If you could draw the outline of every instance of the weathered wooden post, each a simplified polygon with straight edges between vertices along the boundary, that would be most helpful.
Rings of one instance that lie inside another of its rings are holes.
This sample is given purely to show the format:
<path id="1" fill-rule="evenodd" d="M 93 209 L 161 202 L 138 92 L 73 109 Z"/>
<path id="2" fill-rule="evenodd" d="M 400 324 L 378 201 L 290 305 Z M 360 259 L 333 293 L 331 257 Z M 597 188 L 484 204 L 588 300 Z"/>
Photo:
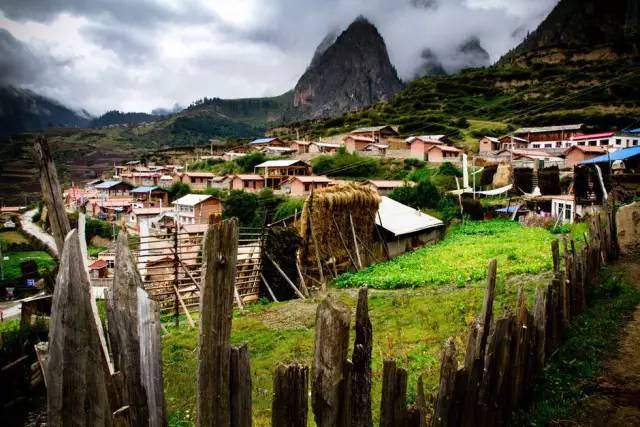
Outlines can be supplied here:
<path id="1" fill-rule="evenodd" d="M 347 425 L 350 402 L 348 384 L 349 383 L 347 362 L 349 339 L 349 331 L 351 312 L 348 306 L 329 295 L 318 307 L 316 317 L 316 330 L 314 356 L 312 371 L 312 404 L 315 420 L 318 427 L 329 427 Z"/>
<path id="2" fill-rule="evenodd" d="M 307 427 L 308 402 L 308 367 L 296 364 L 288 365 L 279 364 L 274 371 L 273 384 L 272 419 L 272 427 Z"/>
<path id="3" fill-rule="evenodd" d="M 455 387 L 455 381 L 457 369 L 456 351 L 454 337 L 449 337 L 443 353 L 440 371 L 440 381 L 433 422 L 434 427 L 445 426 L 449 425 L 451 415 L 451 409 L 454 397 Z"/>
<path id="4" fill-rule="evenodd" d="M 37 139 L 35 146 L 35 150 L 40 172 L 40 181 L 43 198 L 48 210 L 49 220 L 57 249 L 57 255 L 61 256 L 63 249 L 63 245 L 65 238 L 71 229 L 62 198 L 62 191 L 58 179 L 56 168 L 51 153 L 50 148 L 45 138 L 41 136 Z"/>
<path id="5" fill-rule="evenodd" d="M 210 226 L 204 238 L 203 251 L 203 268 L 200 301 L 199 346 L 199 360 L 197 378 L 198 384 L 197 399 L 197 425 L 203 427 L 215 426 L 220 427 L 229 426 L 231 414 L 230 393 L 230 340 L 235 276 L 238 244 L 238 229 L 236 220 L 228 220 Z"/>
<path id="6" fill-rule="evenodd" d="M 77 230 L 73 230 L 66 237 L 62 245 L 61 260 L 52 302 L 51 316 L 49 326 L 49 358 L 47 370 L 48 387 L 47 392 L 47 424 L 52 426 L 73 425 L 98 426 L 112 426 L 112 414 L 103 362 L 102 348 L 100 343 L 91 305 L 90 283 L 84 267 Z"/>
<path id="7" fill-rule="evenodd" d="M 394 359 L 385 359 L 383 363 L 383 381 L 380 414 L 380 427 L 388 427 L 405 426 L 407 419 L 406 392 L 407 390 L 407 373 L 405 369 L 397 367 Z"/>
<path id="8" fill-rule="evenodd" d="M 352 417 L 351 424 L 352 427 L 372 427 L 371 398 L 371 378 L 372 374 L 371 367 L 372 345 L 372 327 L 368 312 L 368 289 L 365 287 L 359 290 L 356 312 L 354 349 L 353 348 L 352 361 L 353 365 L 351 379 L 351 413 Z"/>
<path id="9" fill-rule="evenodd" d="M 248 347 L 246 343 L 236 347 L 231 347 L 230 372 L 230 393 L 231 415 L 231 427 L 251 427 L 252 423 L 252 401 L 251 376 Z"/>

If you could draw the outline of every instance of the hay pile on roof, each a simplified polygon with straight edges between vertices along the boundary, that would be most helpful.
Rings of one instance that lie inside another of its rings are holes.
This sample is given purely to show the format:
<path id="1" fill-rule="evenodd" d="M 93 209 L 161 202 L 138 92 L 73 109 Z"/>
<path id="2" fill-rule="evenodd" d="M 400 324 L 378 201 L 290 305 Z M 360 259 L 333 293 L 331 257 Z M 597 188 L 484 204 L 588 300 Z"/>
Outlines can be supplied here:
<path id="1" fill-rule="evenodd" d="M 302 266 L 310 274 L 318 276 L 318 265 L 314 240 L 317 242 L 319 256 L 325 276 L 329 277 L 334 270 L 341 271 L 352 269 L 356 254 L 350 219 L 351 214 L 356 235 L 359 241 L 360 253 L 364 265 L 373 261 L 373 254 L 367 254 L 365 247 L 372 248 L 375 234 L 375 219 L 380 201 L 377 192 L 358 184 L 352 184 L 339 185 L 316 191 L 309 195 L 304 205 L 300 222 L 300 234 L 303 240 L 300 251 L 300 258 Z"/>

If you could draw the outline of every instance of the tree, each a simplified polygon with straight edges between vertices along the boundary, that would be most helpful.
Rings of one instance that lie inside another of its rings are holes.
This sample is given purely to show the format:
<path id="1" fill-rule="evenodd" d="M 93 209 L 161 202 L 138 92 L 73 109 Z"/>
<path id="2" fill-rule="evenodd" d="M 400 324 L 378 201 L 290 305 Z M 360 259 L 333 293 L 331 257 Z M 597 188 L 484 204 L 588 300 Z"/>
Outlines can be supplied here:
<path id="1" fill-rule="evenodd" d="M 246 173 L 253 172 L 255 166 L 259 164 L 265 162 L 266 158 L 265 154 L 261 152 L 255 152 L 240 157 L 235 160 L 236 164 L 240 167 L 242 172 Z"/>
<path id="2" fill-rule="evenodd" d="M 224 203 L 223 212 L 223 218 L 237 218 L 241 225 L 246 226 L 254 225 L 257 217 L 256 212 L 258 205 L 258 198 L 256 194 L 238 190 L 232 190 Z"/>
<path id="3" fill-rule="evenodd" d="M 191 189 L 189 185 L 185 183 L 179 181 L 172 184 L 168 191 L 169 194 L 172 199 L 178 199 L 186 195 L 191 193 Z"/>

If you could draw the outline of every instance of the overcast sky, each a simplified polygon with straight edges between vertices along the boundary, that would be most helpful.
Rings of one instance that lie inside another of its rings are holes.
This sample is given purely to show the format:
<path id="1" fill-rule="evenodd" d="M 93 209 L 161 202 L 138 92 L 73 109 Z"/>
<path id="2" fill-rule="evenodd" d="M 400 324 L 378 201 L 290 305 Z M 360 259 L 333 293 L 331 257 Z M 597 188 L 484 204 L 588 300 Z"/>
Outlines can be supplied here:
<path id="1" fill-rule="evenodd" d="M 292 88 L 309 63 L 317 44 L 332 30 L 342 30 L 359 15 L 364 15 L 377 26 L 387 44 L 391 60 L 402 79 L 409 79 L 418 67 L 422 50 L 429 48 L 443 59 L 445 67 L 455 67 L 447 62 L 452 50 L 471 36 L 477 36 L 494 61 L 520 41 L 544 19 L 558 0 L 183 0 L 0 0 L 0 83 L 25 87 L 58 100 L 76 109 L 84 109 L 96 115 L 111 109 L 149 112 L 156 107 L 169 108 L 176 103 L 184 106 L 203 96 L 229 98 L 278 95 Z"/>

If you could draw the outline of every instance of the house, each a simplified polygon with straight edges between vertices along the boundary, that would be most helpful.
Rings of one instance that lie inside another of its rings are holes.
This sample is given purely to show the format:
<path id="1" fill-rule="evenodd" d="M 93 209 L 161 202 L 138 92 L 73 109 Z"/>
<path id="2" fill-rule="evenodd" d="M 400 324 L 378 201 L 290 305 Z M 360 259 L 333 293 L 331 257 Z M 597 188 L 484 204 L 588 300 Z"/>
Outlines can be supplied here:
<path id="1" fill-rule="evenodd" d="M 607 153 L 608 150 L 606 148 L 597 146 L 590 146 L 574 145 L 566 150 L 564 153 L 565 155 L 565 166 L 569 167 L 573 167 L 580 162 L 593 158 L 603 154 Z"/>
<path id="2" fill-rule="evenodd" d="M 414 141 L 416 140 L 429 141 L 434 141 L 446 144 L 449 144 L 450 142 L 449 138 L 445 135 L 439 134 L 435 135 L 426 135 L 412 136 L 408 137 L 404 140 L 406 144 L 410 144 Z"/>
<path id="3" fill-rule="evenodd" d="M 98 190 L 91 187 L 85 188 L 78 188 L 73 185 L 67 190 L 63 191 L 63 197 L 66 208 L 75 209 L 85 205 L 90 199 L 94 199 L 98 197 Z"/>
<path id="4" fill-rule="evenodd" d="M 446 145 L 442 145 L 432 145 L 430 148 L 429 147 L 424 155 L 424 160 L 428 162 L 434 163 L 453 162 L 459 162 L 463 151 L 455 147 Z"/>
<path id="5" fill-rule="evenodd" d="M 512 136 L 528 141 L 528 148 L 533 149 L 556 148 L 563 148 L 563 142 L 572 139 L 579 131 L 582 127 L 582 124 L 572 124 L 570 125 L 547 126 L 541 127 L 528 127 L 520 128 L 513 132 Z"/>
<path id="6" fill-rule="evenodd" d="M 640 146 L 640 129 L 633 129 L 635 130 L 625 131 L 615 136 L 615 148 L 618 149 L 627 148 L 636 146 Z"/>
<path id="7" fill-rule="evenodd" d="M 131 192 L 134 202 L 141 204 L 145 207 L 157 207 L 168 206 L 168 192 L 160 187 L 154 186 L 143 186 L 134 188 Z"/>
<path id="8" fill-rule="evenodd" d="M 376 225 L 380 228 L 390 257 L 395 257 L 413 249 L 424 245 L 436 243 L 442 236 L 444 228 L 444 223 L 440 220 L 396 201 L 385 196 L 381 196 L 381 200 L 375 220 Z"/>
<path id="9" fill-rule="evenodd" d="M 99 197 L 104 198 L 128 198 L 133 187 L 132 185 L 124 181 L 105 181 L 99 184 L 94 187 L 99 192 Z"/>
<path id="10" fill-rule="evenodd" d="M 433 139 L 429 136 L 409 137 L 404 141 L 409 145 L 410 153 L 411 157 L 416 159 L 425 160 L 426 156 L 426 152 L 434 145 L 443 145 L 443 141 L 438 138 L 441 135 L 436 135 Z"/>
<path id="11" fill-rule="evenodd" d="M 504 159 L 519 167 L 532 167 L 534 162 L 538 162 L 539 166 L 542 161 L 543 163 L 542 167 L 553 166 L 563 167 L 565 163 L 563 158 L 551 155 L 551 154 L 545 151 L 537 150 L 515 149 L 505 149 L 498 151 L 495 155 L 496 157 Z M 521 164 L 516 164 L 513 162 L 518 162 Z"/>
<path id="12" fill-rule="evenodd" d="M 368 137 L 372 138 L 375 142 L 381 142 L 389 138 L 399 137 L 399 133 L 395 129 L 390 126 L 376 126 L 372 127 L 365 127 L 356 129 L 350 132 L 350 135 L 355 136 L 361 136 Z"/>
<path id="13" fill-rule="evenodd" d="M 163 175 L 158 179 L 158 184 L 160 187 L 167 188 L 172 186 L 174 182 L 174 178 L 172 176 L 168 175 Z"/>
<path id="14" fill-rule="evenodd" d="M 116 220 L 131 210 L 131 201 L 127 198 L 112 198 L 110 199 L 95 199 L 87 205 L 87 212 L 93 216 L 99 218 L 111 220 Z"/>
<path id="15" fill-rule="evenodd" d="M 134 186 L 151 186 L 158 185 L 160 178 L 163 175 L 159 172 L 153 172 L 149 170 L 137 170 L 135 171 L 122 173 L 120 177 L 121 179 L 130 183 Z"/>
<path id="16" fill-rule="evenodd" d="M 498 138 L 487 136 L 485 136 L 479 140 L 479 153 L 481 154 L 485 153 L 489 153 L 500 149 L 500 141 Z"/>
<path id="17" fill-rule="evenodd" d="M 370 153 L 381 156 L 385 157 L 388 147 L 389 149 L 389 146 L 385 144 L 373 143 L 368 145 L 361 151 L 363 152 Z"/>
<path id="18" fill-rule="evenodd" d="M 192 190 L 201 191 L 207 189 L 210 181 L 214 177 L 214 173 L 204 172 L 185 172 L 180 175 L 180 181 L 185 184 L 189 185 Z"/>
<path id="19" fill-rule="evenodd" d="M 620 138 L 620 143 L 618 147 L 616 147 L 616 136 L 615 132 L 602 132 L 604 133 L 586 134 L 575 134 L 570 140 L 565 142 L 565 147 L 578 146 L 603 147 L 607 147 L 622 148 L 622 141 Z"/>
<path id="20" fill-rule="evenodd" d="M 198 224 L 209 223 L 209 220 L 212 215 L 216 216 L 222 214 L 222 201 L 215 197 L 209 195 L 193 194 L 188 194 L 176 200 L 172 203 L 175 207 L 177 215 L 177 225 L 188 224 Z"/>
<path id="21" fill-rule="evenodd" d="M 290 147 L 272 146 L 263 146 L 258 150 L 267 154 L 281 155 L 284 156 L 296 153 L 296 150 Z"/>
<path id="22" fill-rule="evenodd" d="M 254 167 L 254 171 L 263 171 L 263 176 L 265 184 L 268 188 L 279 188 L 281 183 L 289 177 L 292 176 L 306 176 L 311 175 L 311 168 L 309 164 L 300 160 L 270 160 L 259 164 Z"/>
<path id="23" fill-rule="evenodd" d="M 270 137 L 266 138 L 261 138 L 254 140 L 249 143 L 250 146 L 273 146 L 286 147 L 286 143 L 284 141 L 277 137 Z"/>
<path id="24" fill-rule="evenodd" d="M 162 213 L 163 209 L 159 207 L 146 207 L 144 208 L 133 208 L 128 216 L 128 222 L 135 230 L 139 232 L 143 226 L 147 225 L 147 228 L 153 228 L 153 224 L 154 220 Z"/>
<path id="25" fill-rule="evenodd" d="M 95 179 L 90 181 L 85 184 L 85 188 L 92 188 L 101 183 L 105 181 L 102 179 Z"/>
<path id="26" fill-rule="evenodd" d="M 102 259 L 99 259 L 94 261 L 88 266 L 89 270 L 90 278 L 93 279 L 106 279 L 108 276 L 108 264 L 106 260 Z"/>
<path id="27" fill-rule="evenodd" d="M 551 196 L 551 215 L 558 220 L 559 223 L 573 223 L 576 215 L 580 216 L 584 215 L 581 208 L 578 204 L 576 211 L 575 197 L 572 195 L 559 195 L 555 196 Z"/>
<path id="28" fill-rule="evenodd" d="M 311 143 L 310 141 L 303 141 L 295 140 L 290 143 L 290 148 L 294 150 L 297 154 L 304 154 L 309 152 L 309 147 Z"/>
<path id="29" fill-rule="evenodd" d="M 500 141 L 499 148 L 500 150 L 513 149 L 527 149 L 529 145 L 529 141 L 523 138 L 521 138 L 511 135 L 505 135 L 497 139 Z"/>
<path id="30" fill-rule="evenodd" d="M 281 190 L 286 194 L 293 196 L 304 196 L 312 191 L 328 187 L 334 182 L 326 176 L 293 176 L 285 180 L 281 185 Z"/>
<path id="31" fill-rule="evenodd" d="M 255 174 L 238 174 L 234 175 L 231 175 L 227 177 L 230 183 L 230 190 L 240 190 L 252 192 L 256 192 L 261 190 L 265 188 L 265 180 L 263 176 Z"/>
<path id="32" fill-rule="evenodd" d="M 209 183 L 210 188 L 214 188 L 222 190 L 229 190 L 231 185 L 231 181 L 228 176 L 214 176 L 210 181 L 210 185 Z"/>
<path id="33" fill-rule="evenodd" d="M 361 152 L 369 145 L 377 142 L 377 140 L 372 137 L 357 135 L 350 134 L 343 139 L 344 143 L 345 150 L 349 153 Z"/>
<path id="34" fill-rule="evenodd" d="M 364 182 L 364 185 L 369 188 L 376 190 L 378 194 L 386 196 L 387 195 L 397 188 L 408 186 L 412 186 L 416 184 L 412 181 L 394 180 L 369 180 Z"/>
<path id="35" fill-rule="evenodd" d="M 342 147 L 345 145 L 334 143 L 312 142 L 309 144 L 308 153 L 324 153 L 331 154 L 335 153 Z"/>

